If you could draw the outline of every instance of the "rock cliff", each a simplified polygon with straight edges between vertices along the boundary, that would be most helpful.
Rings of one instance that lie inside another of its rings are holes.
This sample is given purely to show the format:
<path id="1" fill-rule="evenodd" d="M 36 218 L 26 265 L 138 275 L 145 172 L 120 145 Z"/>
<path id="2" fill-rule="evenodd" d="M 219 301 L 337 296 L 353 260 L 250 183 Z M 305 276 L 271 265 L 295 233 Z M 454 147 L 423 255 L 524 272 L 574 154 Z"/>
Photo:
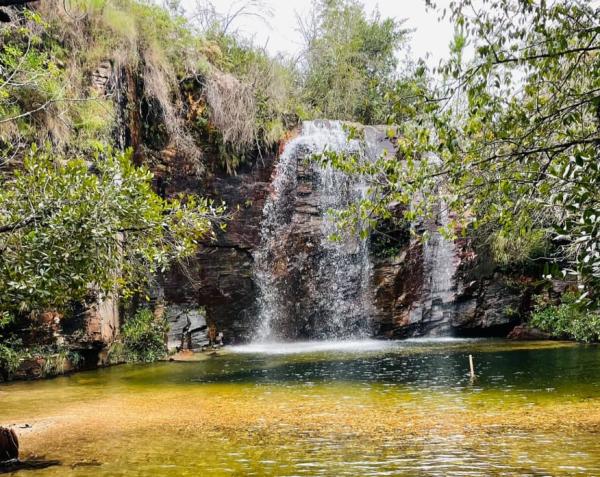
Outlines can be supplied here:
<path id="1" fill-rule="evenodd" d="M 260 230 L 265 200 L 269 194 L 275 155 L 266 154 L 251 164 L 243 165 L 234 176 L 218 169 L 201 179 L 197 185 L 203 195 L 225 202 L 232 216 L 225 231 L 218 231 L 217 241 L 204 243 L 198 255 L 183 267 L 176 267 L 162 280 L 165 302 L 178 307 L 201 308 L 205 310 L 207 323 L 214 323 L 219 331 L 223 332 L 225 341 L 231 343 L 241 340 L 251 333 L 257 292 L 253 276 L 253 252 L 260 244 Z M 190 187 L 186 182 L 172 179 L 168 192 L 175 191 L 180 187 Z"/>
<path id="2" fill-rule="evenodd" d="M 431 229 L 432 239 L 424 245 L 402 229 L 389 250 L 382 254 L 371 237 L 367 298 L 369 305 L 369 333 L 375 336 L 390 338 L 430 335 L 474 336 L 505 336 L 527 315 L 531 292 L 526 283 L 515 283 L 516 278 L 501 273 L 474 252 L 468 239 L 449 243 L 435 232 L 443 218 L 414 227 Z M 203 194 L 225 201 L 234 215 L 227 228 L 214 243 L 204 243 L 201 253 L 184 268 L 175 269 L 164 279 L 164 295 L 168 304 L 206 309 L 206 323 L 214 323 L 228 342 L 244 341 L 256 335 L 260 301 L 256 262 L 267 258 L 258 251 L 261 246 L 261 227 L 265 227 L 264 207 L 268 198 L 280 192 L 274 190 L 277 158 L 271 155 L 244 167 L 235 175 L 216 172 L 199 181 L 198 186 Z M 323 336 L 327 330 L 321 317 L 329 312 L 319 296 L 325 299 L 323 269 L 327 252 L 321 244 L 324 205 L 327 201 L 319 173 L 303 160 L 294 163 L 294 177 L 285 193 L 290 196 L 276 219 L 285 224 L 275 231 L 268 255 L 272 284 L 276 289 L 276 313 L 287 316 L 282 335 L 299 338 Z M 347 315 L 357 308 L 352 305 L 359 297 L 347 291 L 360 289 L 342 285 L 340 313 Z M 370 128 L 370 145 L 379 152 L 389 146 L 384 129 Z M 327 273 L 335 273 L 336 263 Z M 348 276 L 348 282 L 359 278 Z M 352 273 L 364 270 L 359 266 Z M 401 210 L 396 213 L 400 221 Z"/>

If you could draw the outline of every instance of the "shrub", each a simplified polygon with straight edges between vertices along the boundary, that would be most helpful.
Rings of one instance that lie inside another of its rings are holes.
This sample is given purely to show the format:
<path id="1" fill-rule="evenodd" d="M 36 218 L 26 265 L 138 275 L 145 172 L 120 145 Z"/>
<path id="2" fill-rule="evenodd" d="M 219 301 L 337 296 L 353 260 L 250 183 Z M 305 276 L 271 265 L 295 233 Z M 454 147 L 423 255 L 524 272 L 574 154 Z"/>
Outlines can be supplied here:
<path id="1" fill-rule="evenodd" d="M 522 233 L 515 232 L 508 234 L 501 230 L 493 233 L 488 240 L 494 260 L 499 264 L 503 266 L 523 264 L 536 258 L 546 256 L 548 245 L 548 231 L 538 229 L 536 230 L 527 230 Z"/>
<path id="2" fill-rule="evenodd" d="M 206 97 L 211 110 L 210 118 L 213 125 L 221 132 L 223 141 L 239 148 L 247 147 L 254 142 L 256 134 L 256 115 L 254 99 L 250 85 L 242 83 L 230 74 L 226 74 L 215 71 L 209 76 L 206 85 Z"/>
<path id="3" fill-rule="evenodd" d="M 126 361 L 135 362 L 152 362 L 165 357 L 167 353 L 165 335 L 168 330 L 168 325 L 164 319 L 155 317 L 151 310 L 145 308 L 136 312 L 134 316 L 128 319 L 124 325 L 122 331 L 122 339 L 124 347 L 123 354 Z"/>
<path id="4" fill-rule="evenodd" d="M 6 380 L 10 378 L 18 368 L 24 355 L 22 351 L 16 346 L 14 341 L 0 343 L 0 377 Z"/>
<path id="5" fill-rule="evenodd" d="M 58 345 L 25 347 L 20 339 L 12 337 L 0 342 L 0 377 L 6 380 L 10 380 L 18 369 L 24 360 L 42 358 L 43 362 L 41 373 L 42 378 L 64 374 L 71 365 L 75 367 L 81 362 L 81 355 L 74 351 Z"/>
<path id="6" fill-rule="evenodd" d="M 12 322 L 12 315 L 6 312 L 0 312 L 0 378 L 8 379 L 13 372 L 18 368 L 21 356 L 15 349 L 15 344 L 20 344 L 20 342 L 16 342 L 6 336 L 3 330 Z"/>
<path id="7" fill-rule="evenodd" d="M 82 358 L 80 354 L 74 351 L 59 347 L 57 348 L 52 348 L 38 353 L 45 359 L 43 369 L 44 376 L 54 376 L 64 374 L 70 365 L 76 367 L 80 363 Z"/>
<path id="8" fill-rule="evenodd" d="M 408 31 L 400 27 L 402 23 L 389 18 L 382 19 L 376 11 L 369 17 L 360 3 L 354 0 L 320 0 L 315 3 L 315 16 L 300 25 L 305 41 L 303 85 L 303 97 L 312 108 L 314 115 L 333 119 L 356 120 L 368 125 L 385 122 L 389 113 L 389 105 L 385 99 L 386 93 L 393 85 L 397 63 L 395 54 L 407 39 Z"/>
<path id="9" fill-rule="evenodd" d="M 213 236 L 211 218 L 220 208 L 214 208 L 210 202 L 190 195 L 164 200 L 152 190 L 152 175 L 147 169 L 133 166 L 130 153 L 115 153 L 109 150 L 87 158 L 70 158 L 56 155 L 51 148 L 40 149 L 32 148 L 21 169 L 10 176 L 0 178 L 0 308 L 15 313 L 67 306 L 71 302 L 84 300 L 89 296 L 91 282 L 100 296 L 117 292 L 127 296 L 147 281 L 149 274 L 165 269 L 172 261 L 188 257 L 196 251 L 200 239 Z"/>
<path id="10" fill-rule="evenodd" d="M 209 32 L 208 42 L 219 55 L 208 52 L 209 57 L 214 59 L 214 64 L 206 74 L 204 97 L 209 107 L 208 113 L 205 117 L 212 140 L 217 146 L 222 163 L 230 173 L 254 155 L 270 148 L 282 138 L 286 130 L 296 125 L 299 106 L 296 71 L 294 65 L 280 57 L 274 58 L 269 57 L 264 50 L 233 35 Z"/>
<path id="11" fill-rule="evenodd" d="M 557 305 L 537 305 L 530 321 L 531 325 L 550 333 L 554 336 L 560 338 L 569 338 L 584 342 L 595 342 L 600 341 L 600 314 L 596 311 L 586 310 L 582 304 L 578 302 L 578 297 L 576 293 L 568 292 L 563 295 L 561 303 Z"/>

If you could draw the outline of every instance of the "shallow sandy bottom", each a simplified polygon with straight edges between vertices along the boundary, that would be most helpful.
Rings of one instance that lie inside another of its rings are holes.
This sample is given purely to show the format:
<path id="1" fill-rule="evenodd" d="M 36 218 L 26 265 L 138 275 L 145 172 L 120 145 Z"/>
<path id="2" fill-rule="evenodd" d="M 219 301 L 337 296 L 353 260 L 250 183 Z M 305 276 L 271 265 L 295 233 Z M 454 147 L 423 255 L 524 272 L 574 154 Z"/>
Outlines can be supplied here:
<path id="1" fill-rule="evenodd" d="M 19 434 L 25 459 L 59 459 L 63 465 L 34 472 L 39 476 L 187 475 L 600 475 L 600 393 L 595 382 L 583 389 L 567 387 L 557 393 L 557 378 L 548 378 L 548 387 L 488 386 L 485 375 L 472 384 L 461 377 L 452 387 L 452 374 L 440 367 L 438 372 L 450 377 L 442 385 L 398 382 L 382 378 L 384 371 L 354 375 L 320 381 L 311 378 L 332 369 L 332 377 L 342 369 L 389 362 L 401 382 L 403 368 L 418 358 L 424 363 L 423 351 L 410 350 L 417 358 L 398 357 L 396 352 L 384 351 L 382 355 L 351 355 L 336 361 L 329 355 L 300 355 L 277 358 L 275 362 L 245 355 L 242 351 L 199 363 L 163 363 L 151 366 L 125 366 L 37 383 L 19 383 L 0 387 L 0 424 L 14 425 Z M 465 349 L 436 349 L 437 360 L 452 359 Z M 489 355 L 477 355 L 478 362 L 500 360 L 513 357 L 490 350 Z M 583 351 L 586 365 L 598 357 L 597 349 L 589 352 Z M 539 353 L 552 348 L 530 346 L 528 353 Z M 572 361 L 577 354 L 569 353 L 564 358 Z M 470 352 L 481 343 L 469 343 Z M 502 353 L 523 351 L 520 347 Z"/>

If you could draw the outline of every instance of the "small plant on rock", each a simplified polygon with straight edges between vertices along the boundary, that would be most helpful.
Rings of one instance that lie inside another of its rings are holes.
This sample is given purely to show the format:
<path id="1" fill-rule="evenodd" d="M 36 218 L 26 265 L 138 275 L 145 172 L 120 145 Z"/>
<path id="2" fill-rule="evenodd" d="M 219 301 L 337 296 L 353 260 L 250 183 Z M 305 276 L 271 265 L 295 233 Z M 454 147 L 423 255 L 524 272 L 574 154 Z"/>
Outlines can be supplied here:
<path id="1" fill-rule="evenodd" d="M 134 316 L 129 318 L 123 327 L 122 333 L 122 337 L 124 348 L 124 357 L 126 361 L 135 362 L 152 362 L 164 358 L 167 352 L 165 336 L 168 330 L 168 325 L 164 318 L 159 318 L 154 315 L 151 310 L 145 308 L 136 312 Z"/>

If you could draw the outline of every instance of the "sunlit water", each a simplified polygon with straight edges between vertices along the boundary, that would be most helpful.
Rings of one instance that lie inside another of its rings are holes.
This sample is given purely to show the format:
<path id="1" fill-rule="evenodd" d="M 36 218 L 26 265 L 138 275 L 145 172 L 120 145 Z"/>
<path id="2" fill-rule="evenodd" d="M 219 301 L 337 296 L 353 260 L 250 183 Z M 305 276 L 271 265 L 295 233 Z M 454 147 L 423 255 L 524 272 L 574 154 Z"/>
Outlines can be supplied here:
<path id="1" fill-rule="evenodd" d="M 347 342 L 270 343 L 242 346 L 202 361 L 120 366 L 46 381 L 0 385 L 0 425 L 17 425 L 25 459 L 57 459 L 62 464 L 42 470 L 16 472 L 20 476 L 95 476 L 347 475 L 468 476 L 511 475 L 600 475 L 600 348 L 554 343 L 506 343 L 501 341 L 429 339 L 400 342 L 361 341 Z M 468 376 L 468 354 L 474 355 L 478 378 L 472 382 Z"/>

